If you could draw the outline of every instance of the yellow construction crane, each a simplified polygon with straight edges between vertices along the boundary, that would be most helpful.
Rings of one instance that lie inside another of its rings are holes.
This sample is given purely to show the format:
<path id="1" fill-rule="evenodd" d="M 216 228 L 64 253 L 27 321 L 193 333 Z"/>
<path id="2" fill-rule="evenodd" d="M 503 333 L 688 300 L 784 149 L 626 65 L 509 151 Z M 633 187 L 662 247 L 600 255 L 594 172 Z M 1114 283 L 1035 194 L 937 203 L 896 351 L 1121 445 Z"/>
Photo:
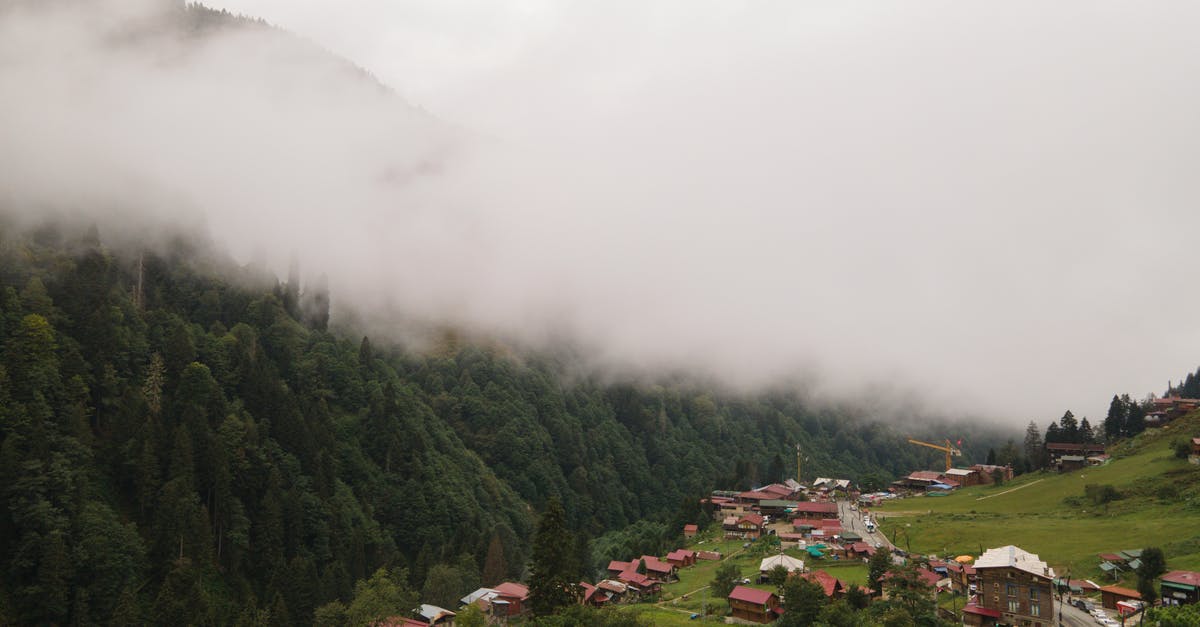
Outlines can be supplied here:
<path id="1" fill-rule="evenodd" d="M 961 450 L 954 446 L 949 439 L 945 439 L 945 446 L 941 445 L 929 443 L 909 438 L 908 442 L 912 444 L 923 446 L 945 452 L 946 472 L 952 468 L 952 456 L 962 456 Z"/>

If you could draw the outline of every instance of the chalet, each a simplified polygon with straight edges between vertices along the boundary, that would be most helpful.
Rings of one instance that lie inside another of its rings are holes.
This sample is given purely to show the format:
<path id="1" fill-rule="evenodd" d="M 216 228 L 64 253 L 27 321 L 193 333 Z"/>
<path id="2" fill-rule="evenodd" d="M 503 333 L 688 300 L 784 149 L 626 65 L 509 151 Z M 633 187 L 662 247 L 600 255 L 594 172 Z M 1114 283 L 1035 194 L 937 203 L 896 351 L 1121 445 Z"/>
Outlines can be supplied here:
<path id="1" fill-rule="evenodd" d="M 798 574 L 798 576 L 821 586 L 826 596 L 832 599 L 838 599 L 843 597 L 846 591 L 846 587 L 843 582 L 823 570 L 810 571 L 812 572 Z"/>
<path id="2" fill-rule="evenodd" d="M 1055 575 L 1053 570 L 1036 555 L 1023 550 L 1014 545 L 986 550 L 975 563 L 974 568 L 977 574 L 977 595 L 975 604 L 964 608 L 964 624 L 969 625 L 1029 625 L 1033 627 L 1047 627 L 1052 624 L 1054 613 L 1053 608 L 1052 585 Z"/>
<path id="3" fill-rule="evenodd" d="M 497 594 L 496 600 L 507 603 L 508 611 L 508 616 L 514 616 L 522 614 L 526 611 L 526 606 L 529 594 L 528 588 L 522 584 L 509 582 L 505 582 L 493 587 Z"/>
<path id="4" fill-rule="evenodd" d="M 1161 415 L 1163 421 L 1169 421 L 1194 411 L 1200 407 L 1200 399 L 1183 398 L 1176 396 L 1170 396 L 1165 398 L 1155 399 L 1152 402 L 1153 406 L 1152 413 Z"/>
<path id="5" fill-rule="evenodd" d="M 668 561 L 664 561 L 655 556 L 644 555 L 640 558 L 645 567 L 647 575 L 662 582 L 669 583 L 678 579 L 677 575 L 678 569 L 676 566 Z"/>
<path id="6" fill-rule="evenodd" d="M 597 594 L 605 594 L 605 604 L 615 604 L 625 602 L 629 596 L 629 587 L 625 584 L 617 580 L 606 579 L 596 583 Z"/>
<path id="7" fill-rule="evenodd" d="M 933 471 L 916 471 L 892 483 L 894 487 L 904 490 L 925 490 L 928 486 L 940 482 L 940 473 Z"/>
<path id="8" fill-rule="evenodd" d="M 804 571 L 804 562 L 798 559 L 783 554 L 779 554 L 762 559 L 760 563 L 760 582 L 766 581 L 770 572 L 777 567 L 781 566 L 787 570 L 789 574 Z"/>
<path id="9" fill-rule="evenodd" d="M 697 551 L 696 554 L 697 560 L 714 561 L 719 561 L 722 559 L 722 555 L 720 552 L 712 551 Z"/>
<path id="10" fill-rule="evenodd" d="M 684 526 L 683 533 L 684 537 L 690 539 L 695 537 L 699 533 L 698 525 L 694 524 L 688 524 Z"/>
<path id="11" fill-rule="evenodd" d="M 1162 605 L 1171 605 L 1192 604 L 1200 602 L 1200 572 L 1178 570 L 1169 572 L 1162 577 Z"/>
<path id="12" fill-rule="evenodd" d="M 728 600 L 734 618 L 763 624 L 768 623 L 775 619 L 782 611 L 778 596 L 771 592 L 738 585 L 729 593 Z"/>
<path id="13" fill-rule="evenodd" d="M 829 502 L 798 502 L 794 508 L 794 520 L 809 520 L 834 519 L 838 518 L 839 513 L 837 504 Z"/>
<path id="14" fill-rule="evenodd" d="M 1067 443 L 1046 443 L 1045 449 L 1049 456 L 1051 465 L 1057 466 L 1063 456 L 1078 456 L 1085 458 L 1090 455 L 1101 454 L 1105 453 L 1105 447 L 1101 444 Z"/>
<path id="15" fill-rule="evenodd" d="M 875 552 L 877 550 L 866 542 L 854 542 L 848 546 L 848 551 L 851 557 L 864 559 L 865 560 L 870 558 Z"/>
<path id="16" fill-rule="evenodd" d="M 1136 590 L 1113 585 L 1100 588 L 1102 603 L 1103 607 L 1107 609 L 1118 610 L 1118 603 L 1132 601 L 1139 601 L 1141 597 L 1140 593 Z"/>
<path id="17" fill-rule="evenodd" d="M 694 565 L 697 558 L 695 551 L 684 549 L 679 549 L 670 553 L 666 557 L 666 561 L 677 568 L 686 568 Z"/>
<path id="18" fill-rule="evenodd" d="M 626 585 L 628 591 L 633 594 L 640 597 L 645 596 L 652 596 L 658 594 L 661 590 L 661 582 L 645 575 L 640 574 L 633 570 L 629 570 L 621 573 L 617 578 L 618 581 Z"/>
<path id="19" fill-rule="evenodd" d="M 951 468 L 941 475 L 942 482 L 951 481 L 963 487 L 968 487 L 982 483 L 979 470 L 971 469 Z"/>
<path id="20" fill-rule="evenodd" d="M 757 514 L 746 514 L 737 519 L 732 529 L 726 526 L 725 538 L 757 539 L 763 532 L 764 520 L 762 516 Z"/>
<path id="21" fill-rule="evenodd" d="M 722 528 L 724 532 L 725 538 L 734 538 L 738 537 L 738 516 L 728 516 L 723 519 Z"/>
<path id="22" fill-rule="evenodd" d="M 989 485 L 995 483 L 995 478 L 997 475 L 1001 477 L 1003 481 L 1011 481 L 1014 475 L 1012 467 L 1008 465 L 1003 466 L 982 464 L 971 465 L 970 468 L 979 472 L 981 484 Z"/>
<path id="23" fill-rule="evenodd" d="M 1059 472 L 1068 472 L 1084 468 L 1087 464 L 1087 457 L 1080 455 L 1062 455 L 1054 465 Z"/>

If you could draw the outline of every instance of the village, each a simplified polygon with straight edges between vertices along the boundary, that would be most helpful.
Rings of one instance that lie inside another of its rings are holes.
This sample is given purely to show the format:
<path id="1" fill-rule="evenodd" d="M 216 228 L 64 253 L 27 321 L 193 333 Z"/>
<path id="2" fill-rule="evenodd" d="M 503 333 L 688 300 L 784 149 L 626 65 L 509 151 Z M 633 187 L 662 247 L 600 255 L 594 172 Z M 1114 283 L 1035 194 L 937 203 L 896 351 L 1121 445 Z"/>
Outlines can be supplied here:
<path id="1" fill-rule="evenodd" d="M 912 566 L 919 587 L 929 595 L 942 619 L 964 625 L 984 626 L 1121 625 L 1144 610 L 1143 594 L 1132 588 L 1059 574 L 1038 555 L 1014 545 L 980 547 L 978 554 L 917 555 L 908 550 L 909 538 L 898 526 L 890 539 L 882 530 L 876 507 L 882 503 L 941 496 L 968 487 L 1004 483 L 1013 479 L 1012 467 L 978 464 L 956 469 L 951 463 L 956 449 L 948 440 L 944 446 L 931 445 L 946 453 L 946 468 L 941 471 L 918 470 L 896 480 L 886 491 L 863 493 L 849 479 L 818 477 L 807 483 L 794 478 L 744 491 L 717 490 L 701 501 L 712 520 L 683 527 L 679 546 L 663 555 L 634 555 L 611 561 L 597 582 L 577 582 L 578 603 L 593 607 L 624 607 L 659 622 L 670 615 L 688 621 L 765 625 L 783 614 L 780 578 L 798 577 L 817 584 L 830 601 L 856 594 L 867 603 L 889 599 L 895 585 L 913 586 L 886 572 L 873 591 L 869 584 L 868 562 L 882 552 L 889 567 Z M 529 588 L 515 581 L 478 589 L 461 599 L 460 612 L 469 606 L 477 607 L 491 624 L 518 622 L 528 613 Z M 1050 469 L 1063 473 L 1109 462 L 1102 445 L 1053 443 L 1046 445 Z M 1162 576 L 1160 605 L 1200 603 L 1200 572 L 1172 570 Z M 1139 570 L 1143 549 L 1121 548 L 1096 555 L 1100 571 L 1117 583 L 1123 574 Z M 453 625 L 457 612 L 423 604 L 419 612 L 423 620 L 405 624 Z M 714 591 L 714 575 L 722 565 L 736 565 L 733 587 L 723 596 Z M 1194 455 L 1200 455 L 1199 438 L 1191 440 Z"/>

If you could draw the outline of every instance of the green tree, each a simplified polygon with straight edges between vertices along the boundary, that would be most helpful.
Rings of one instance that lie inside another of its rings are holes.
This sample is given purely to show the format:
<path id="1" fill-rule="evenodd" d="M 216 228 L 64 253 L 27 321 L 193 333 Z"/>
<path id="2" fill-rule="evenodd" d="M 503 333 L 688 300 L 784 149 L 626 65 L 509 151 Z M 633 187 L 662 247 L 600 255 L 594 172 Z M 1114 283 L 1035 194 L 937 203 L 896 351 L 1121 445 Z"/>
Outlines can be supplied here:
<path id="1" fill-rule="evenodd" d="M 814 624 L 824 608 L 828 600 L 822 587 L 818 584 L 801 577 L 791 577 L 784 586 L 784 613 L 777 624 L 783 627 L 800 627 Z"/>
<path id="2" fill-rule="evenodd" d="M 882 581 L 883 577 L 892 566 L 891 554 L 886 550 L 881 548 L 874 553 L 868 560 L 868 577 L 867 582 L 869 590 L 876 596 L 882 595 Z"/>
<path id="3" fill-rule="evenodd" d="M 573 573 L 563 558 L 563 548 L 573 546 L 572 537 L 565 525 L 565 514 L 561 502 L 556 498 L 551 498 L 538 523 L 533 542 L 529 589 L 530 608 L 535 615 L 543 616 L 552 614 L 559 608 L 569 605 L 574 602 L 573 583 Z"/>
<path id="4" fill-rule="evenodd" d="M 408 578 L 407 571 L 402 570 L 391 572 L 381 568 L 374 573 L 369 579 L 360 581 L 356 584 L 354 598 L 346 610 L 346 624 L 357 626 L 367 625 L 373 622 L 395 616 L 409 616 L 411 610 L 418 606 L 418 596 L 407 588 L 404 583 Z M 328 618 L 328 611 L 321 620 Z"/>
<path id="5" fill-rule="evenodd" d="M 785 584 L 788 580 L 790 573 L 788 569 L 780 563 L 768 571 L 768 579 L 771 584 L 776 587 L 777 591 L 782 592 Z"/>
<path id="6" fill-rule="evenodd" d="M 737 566 L 731 562 L 727 561 L 718 567 L 710 584 L 714 596 L 726 599 L 741 579 L 741 574 Z"/>
<path id="7" fill-rule="evenodd" d="M 493 532 L 489 541 L 482 574 L 482 583 L 486 586 L 491 586 L 500 583 L 506 579 L 508 570 L 504 555 L 504 547 L 497 532 Z"/>
<path id="8" fill-rule="evenodd" d="M 1167 571 L 1166 559 L 1162 550 L 1157 547 L 1146 547 L 1142 552 L 1140 559 L 1140 564 L 1136 572 L 1138 580 L 1138 589 L 1146 603 L 1154 603 L 1159 597 L 1154 585 L 1155 580 Z"/>
<path id="9" fill-rule="evenodd" d="M 172 569 L 168 572 L 154 605 L 152 614 L 155 623 L 165 625 L 199 625 L 207 622 L 208 598 L 201 584 L 200 574 L 188 557 L 182 557 L 175 560 Z"/>

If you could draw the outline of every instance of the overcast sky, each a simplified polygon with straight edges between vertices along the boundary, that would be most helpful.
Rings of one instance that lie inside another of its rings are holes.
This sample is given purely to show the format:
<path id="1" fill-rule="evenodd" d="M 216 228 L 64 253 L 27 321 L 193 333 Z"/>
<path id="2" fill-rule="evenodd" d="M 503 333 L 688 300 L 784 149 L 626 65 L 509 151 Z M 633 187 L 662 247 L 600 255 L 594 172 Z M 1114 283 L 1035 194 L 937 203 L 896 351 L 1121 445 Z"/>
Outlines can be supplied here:
<path id="1" fill-rule="evenodd" d="M 817 373 L 825 389 L 848 397 L 879 382 L 917 390 L 944 408 L 1044 426 L 1068 408 L 1099 422 L 1112 394 L 1157 392 L 1200 364 L 1199 295 L 1193 285 L 1200 185 L 1200 5 L 1189 2 L 619 2 L 422 0 L 209 0 L 208 5 L 264 18 L 359 64 L 437 121 L 432 123 L 386 100 L 334 82 L 262 92 L 251 69 L 215 78 L 211 57 L 279 70 L 270 44 L 226 42 L 182 70 L 133 64 L 116 72 L 70 57 L 74 73 L 102 78 L 67 87 L 73 104 L 47 114 L 48 86 L 8 76 L 0 94 L 41 90 L 21 122 L 0 129 L 41 147 L 65 119 L 109 128 L 94 158 L 110 149 L 151 171 L 169 192 L 200 208 L 206 225 L 239 251 L 281 259 L 298 248 L 306 270 L 329 272 L 335 299 L 372 308 L 390 307 L 531 340 L 566 331 L 607 362 L 649 368 L 688 365 L 738 383 L 760 383 L 797 369 Z M 98 99 L 106 112 L 127 110 L 131 88 L 141 103 L 161 102 L 163 116 L 189 115 L 187 130 L 164 121 L 93 119 L 79 109 Z M 378 181 L 426 167 L 436 172 L 437 184 L 407 184 L 400 194 Z M 246 144 L 237 156 L 211 146 L 213 134 Z M 288 56 L 284 74 L 312 71 Z M 103 87 L 105 80 L 125 81 L 119 93 Z M 13 174 L 8 192 L 29 184 Z M 257 185 L 237 184 L 252 171 Z"/>

